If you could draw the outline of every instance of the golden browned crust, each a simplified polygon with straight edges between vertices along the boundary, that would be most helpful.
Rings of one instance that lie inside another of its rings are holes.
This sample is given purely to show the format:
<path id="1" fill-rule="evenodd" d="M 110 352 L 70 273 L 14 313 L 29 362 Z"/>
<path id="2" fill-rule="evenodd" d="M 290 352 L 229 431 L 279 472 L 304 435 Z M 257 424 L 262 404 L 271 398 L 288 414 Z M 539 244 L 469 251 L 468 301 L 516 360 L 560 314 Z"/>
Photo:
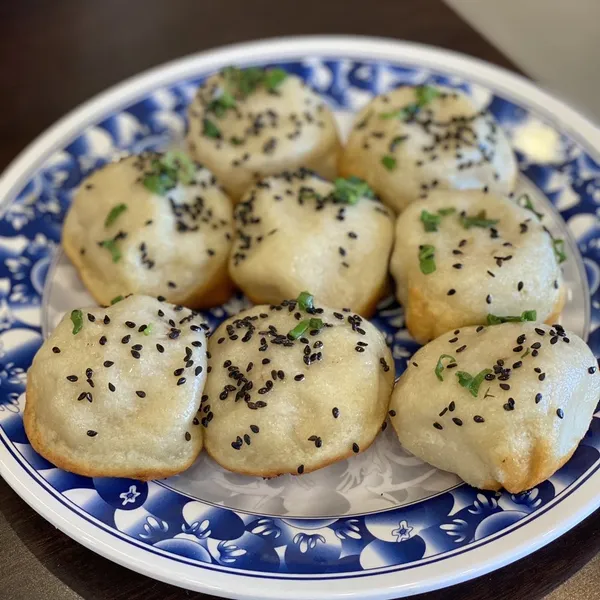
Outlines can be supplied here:
<path id="1" fill-rule="evenodd" d="M 478 487 L 482 489 L 492 490 L 496 491 L 503 488 L 513 495 L 529 490 L 549 478 L 564 465 L 568 462 L 577 448 L 578 443 L 565 455 L 557 459 L 554 454 L 550 443 L 538 443 L 528 456 L 508 457 L 502 462 L 505 475 L 503 483 L 494 480 L 486 481 Z"/>
<path id="2" fill-rule="evenodd" d="M 297 475 L 301 475 L 296 471 L 281 471 L 277 472 L 273 471 L 245 470 L 240 469 L 235 470 L 220 462 L 216 456 L 211 453 L 207 445 L 205 449 L 207 453 L 215 462 L 228 471 L 244 475 L 268 478 L 273 478 L 284 474 Z M 347 459 L 354 455 L 359 454 L 365 451 L 372 445 L 382 427 L 378 428 L 373 437 L 365 446 L 361 446 L 359 453 L 355 453 L 351 448 L 347 453 L 340 454 L 321 463 L 317 466 L 313 468 L 305 468 L 301 474 L 308 474 L 326 467 L 337 462 Z"/>
<path id="3" fill-rule="evenodd" d="M 411 287 L 408 291 L 408 300 L 405 309 L 405 318 L 406 326 L 413 338 L 420 344 L 424 344 L 457 327 L 486 324 L 479 322 L 451 322 L 446 319 L 446 313 L 440 314 L 432 310 L 427 298 L 418 287 Z M 560 316 L 566 300 L 566 287 L 563 283 L 552 312 L 545 321 L 546 325 L 556 323 Z"/>
<path id="4" fill-rule="evenodd" d="M 207 309 L 222 304 L 230 298 L 235 289 L 234 282 L 230 279 L 227 267 L 228 261 L 225 261 L 222 267 L 212 279 L 195 288 L 186 298 L 175 303 L 194 309 Z M 62 245 L 66 255 L 75 267 L 84 285 L 99 305 L 108 305 L 112 299 L 105 296 L 98 288 L 93 277 L 90 277 L 80 253 L 79 248 L 74 247 L 70 239 L 63 235 L 62 240 Z M 131 290 L 122 290 L 123 295 L 134 292 Z"/>
<path id="5" fill-rule="evenodd" d="M 193 463 L 202 449 L 202 441 L 197 450 L 187 462 L 176 467 L 157 469 L 134 470 L 117 468 L 105 469 L 97 469 L 87 464 L 76 462 L 57 453 L 52 448 L 47 446 L 38 427 L 35 407 L 39 400 L 28 380 L 26 390 L 26 402 L 23 419 L 25 431 L 32 446 L 36 452 L 59 468 L 76 474 L 88 477 L 115 477 L 128 478 L 143 481 L 166 478 L 182 472 L 189 468 Z"/>

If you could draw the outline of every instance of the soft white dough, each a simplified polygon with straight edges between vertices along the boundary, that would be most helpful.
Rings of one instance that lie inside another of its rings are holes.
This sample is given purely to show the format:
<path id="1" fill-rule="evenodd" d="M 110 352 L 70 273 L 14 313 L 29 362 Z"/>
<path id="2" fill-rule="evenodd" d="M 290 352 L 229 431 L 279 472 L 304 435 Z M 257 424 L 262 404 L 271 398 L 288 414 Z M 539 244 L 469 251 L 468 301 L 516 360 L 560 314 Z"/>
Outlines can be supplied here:
<path id="1" fill-rule="evenodd" d="M 210 419 L 204 432 L 206 450 L 223 467 L 239 473 L 269 477 L 285 473 L 300 474 L 315 470 L 364 450 L 371 444 L 384 423 L 394 380 L 393 360 L 383 336 L 372 324 L 355 314 L 323 307 L 311 315 L 300 309 L 294 301 L 285 301 L 282 305 L 253 307 L 222 323 L 209 340 L 211 371 L 202 401 L 202 414 Z M 288 332 L 309 317 L 322 319 L 326 326 L 314 335 L 311 328 L 293 342 L 287 336 Z"/>
<path id="2" fill-rule="evenodd" d="M 218 117 L 209 108 L 210 104 L 227 85 L 224 73 L 217 73 L 201 85 L 188 110 L 189 121 L 188 142 L 192 154 L 215 173 L 233 199 L 237 201 L 257 178 L 303 167 L 310 168 L 327 178 L 333 178 L 337 170 L 337 162 L 340 144 L 333 114 L 322 98 L 311 89 L 298 77 L 291 74 L 271 93 L 262 85 L 245 98 L 236 97 L 237 106 Z M 217 139 L 204 134 L 205 119 L 209 119 L 220 131 L 221 137 Z"/>
<path id="3" fill-rule="evenodd" d="M 65 251 L 78 270 L 87 288 L 99 304 L 107 305 L 115 296 L 136 293 L 166 297 L 170 302 L 188 305 L 195 308 L 217 305 L 227 300 L 233 289 L 227 274 L 227 264 L 232 236 L 232 204 L 208 170 L 198 166 L 193 183 L 188 186 L 180 183 L 165 196 L 155 194 L 142 184 L 141 178 L 149 171 L 151 162 L 162 155 L 146 153 L 107 164 L 86 178 L 76 193 L 64 224 L 62 239 Z M 115 263 L 111 252 L 98 244 L 119 235 L 123 238 L 115 242 L 122 257 Z M 107 227 L 105 222 L 112 209 L 123 203 L 127 208 Z"/>
<path id="4" fill-rule="evenodd" d="M 539 321 L 556 320 L 562 308 L 566 294 L 560 267 L 555 256 L 551 238 L 535 214 L 510 199 L 490 192 L 478 191 L 440 191 L 429 193 L 427 198 L 413 203 L 399 216 L 396 225 L 395 243 L 390 266 L 396 285 L 396 296 L 405 309 L 407 327 L 417 341 L 424 343 L 454 328 L 467 325 L 486 324 L 488 313 L 500 316 L 520 316 L 524 311 L 535 310 Z M 436 271 L 425 275 L 420 268 L 419 250 L 422 245 L 434 245 Z M 454 214 L 442 216 L 437 231 L 426 231 L 421 216 L 423 211 L 435 214 L 446 209 L 455 209 Z M 498 220 L 493 226 L 464 228 L 460 216 L 473 217 L 484 211 L 486 219 Z"/>
<path id="5" fill-rule="evenodd" d="M 295 297 L 304 290 L 309 290 L 326 305 L 347 307 L 367 317 L 372 313 L 386 286 L 389 258 L 393 241 L 393 223 L 391 212 L 377 200 L 363 197 L 355 204 L 343 203 L 329 197 L 335 186 L 305 170 L 267 178 L 250 190 L 234 211 L 237 230 L 230 260 L 230 274 L 235 283 L 256 303 L 277 303 L 286 298 Z"/>
<path id="6" fill-rule="evenodd" d="M 205 324 L 194 312 L 145 296 L 131 296 L 108 308 L 82 309 L 82 328 L 75 334 L 70 312 L 65 316 L 37 353 L 28 374 L 24 420 L 25 430 L 34 449 L 60 468 L 90 477 L 123 477 L 144 480 L 166 477 L 184 470 L 192 463 L 202 448 L 202 429 L 198 412 L 207 371 Z"/>
<path id="7" fill-rule="evenodd" d="M 457 189 L 479 188 L 487 185 L 492 190 L 506 194 L 514 189 L 518 172 L 515 156 L 505 135 L 491 114 L 486 110 L 478 110 L 469 97 L 460 91 L 441 87 L 434 88 L 441 94 L 427 103 L 413 116 L 405 120 L 399 117 L 383 118 L 393 112 L 408 107 L 416 102 L 418 87 L 403 86 L 375 98 L 359 112 L 340 161 L 340 171 L 343 176 L 354 175 L 366 180 L 381 197 L 384 202 L 398 212 L 429 191 L 436 188 Z M 385 156 L 396 160 L 395 168 L 387 169 L 382 162 Z"/>
<path id="8" fill-rule="evenodd" d="M 438 468 L 458 474 L 464 481 L 476 487 L 495 490 L 503 487 L 512 493 L 522 492 L 547 479 L 570 458 L 588 428 L 600 396 L 600 380 L 596 359 L 586 344 L 577 336 L 556 326 L 527 323 L 508 323 L 485 328 L 469 327 L 441 336 L 421 349 L 413 356 L 395 388 L 390 407 L 395 413 L 391 421 L 403 446 L 415 455 Z M 459 384 L 457 373 L 462 371 L 475 375 L 486 369 L 495 369 L 492 381 L 483 379 L 476 397 Z M 435 370 L 439 357 L 445 354 L 456 359 L 456 368 L 447 369 L 450 358 L 443 359 L 442 382 L 436 377 Z"/>

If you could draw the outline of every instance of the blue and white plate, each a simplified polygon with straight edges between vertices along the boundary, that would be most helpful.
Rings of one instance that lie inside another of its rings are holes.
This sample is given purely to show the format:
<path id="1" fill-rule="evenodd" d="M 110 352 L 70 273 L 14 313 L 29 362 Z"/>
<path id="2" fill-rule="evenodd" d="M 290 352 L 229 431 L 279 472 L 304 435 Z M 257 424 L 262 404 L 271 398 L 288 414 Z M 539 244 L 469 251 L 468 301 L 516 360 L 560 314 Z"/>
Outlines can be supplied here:
<path id="1" fill-rule="evenodd" d="M 402 84 L 439 83 L 464 89 L 482 106 L 488 106 L 512 140 L 521 168 L 520 188 L 529 192 L 549 227 L 567 240 L 569 260 L 564 266 L 570 301 L 563 317 L 564 325 L 586 339 L 600 355 L 600 131 L 574 111 L 517 76 L 465 56 L 420 46 L 365 38 L 316 38 L 275 40 L 236 46 L 183 59 L 125 82 L 79 108 L 34 142 L 9 168 L 0 182 L 0 473 L 33 508 L 68 535 L 97 552 L 132 569 L 176 585 L 223 596 L 266 599 L 387 598 L 427 591 L 480 575 L 526 555 L 573 527 L 600 504 L 600 412 L 570 462 L 549 480 L 524 494 L 481 492 L 405 453 L 389 428 L 367 452 L 309 475 L 266 480 L 227 473 L 203 454 L 189 471 L 167 480 L 146 483 L 120 479 L 91 479 L 61 471 L 35 453 L 29 444 L 22 425 L 26 372 L 37 349 L 66 309 L 93 303 L 59 248 L 61 225 L 75 188 L 90 171 L 124 153 L 177 144 L 185 131 L 185 110 L 199 82 L 216 69 L 229 65 L 278 65 L 301 76 L 329 102 L 346 132 L 353 114 L 374 96 Z M 402 309 L 391 298 L 381 302 L 375 320 L 392 347 L 398 374 L 417 347 L 405 330 Z M 212 325 L 246 305 L 241 296 L 206 314 Z"/>

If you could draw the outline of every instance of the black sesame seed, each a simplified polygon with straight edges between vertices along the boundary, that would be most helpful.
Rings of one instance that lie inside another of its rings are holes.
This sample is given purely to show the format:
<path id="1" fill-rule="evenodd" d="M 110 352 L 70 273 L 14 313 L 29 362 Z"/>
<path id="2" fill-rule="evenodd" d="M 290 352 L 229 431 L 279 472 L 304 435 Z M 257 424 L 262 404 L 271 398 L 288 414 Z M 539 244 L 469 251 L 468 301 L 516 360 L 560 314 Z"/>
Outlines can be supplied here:
<path id="1" fill-rule="evenodd" d="M 453 264 L 452 267 L 456 269 L 462 269 L 463 265 L 460 263 L 455 263 L 457 264 Z"/>
<path id="2" fill-rule="evenodd" d="M 137 392 L 136 390 L 136 395 L 141 398 L 145 398 L 146 397 L 146 393 L 144 391 L 138 390 Z"/>
<path id="3" fill-rule="evenodd" d="M 544 381 L 545 379 L 545 373 L 541 373 L 538 377 L 539 382 L 540 381 Z"/>
<path id="4" fill-rule="evenodd" d="M 191 434 L 189 432 L 185 432 L 185 436 L 184 436 L 186 441 L 190 441 L 191 439 Z"/>
<path id="5" fill-rule="evenodd" d="M 490 381 L 494 380 L 496 376 L 493 373 L 489 373 L 485 375 L 485 379 L 488 381 Z"/>
<path id="6" fill-rule="evenodd" d="M 352 448 L 352 449 L 354 453 L 358 453 L 360 450 L 359 445 L 357 443 L 353 443 Z"/>
<path id="7" fill-rule="evenodd" d="M 521 334 L 516 340 L 518 344 L 522 344 L 524 343 L 526 338 L 525 334 Z M 533 345 L 532 346 L 533 348 Z"/>
<path id="8" fill-rule="evenodd" d="M 519 281 L 517 287 L 517 289 L 519 292 L 522 291 L 523 287 L 524 287 L 524 283 L 521 281 Z"/>
<path id="9" fill-rule="evenodd" d="M 114 392 L 116 388 L 115 387 L 112 383 L 109 382 L 108 385 L 109 390 L 112 392 Z"/>
<path id="10" fill-rule="evenodd" d="M 475 415 L 473 418 L 474 422 L 478 423 L 482 423 L 486 421 L 485 420 L 482 416 L 478 415 Z"/>
<path id="11" fill-rule="evenodd" d="M 451 401 L 448 407 L 449 411 L 452 412 L 455 410 L 455 402 L 453 401 Z"/>
<path id="12" fill-rule="evenodd" d="M 141 355 L 138 351 L 135 350 L 132 350 L 131 353 L 132 357 L 138 359 L 142 356 Z"/>
<path id="13" fill-rule="evenodd" d="M 449 291 L 448 289 L 447 295 L 450 296 L 454 295 L 456 292 L 456 290 L 454 289 L 450 289 Z"/>
<path id="14" fill-rule="evenodd" d="M 110 319 L 108 315 L 105 315 L 103 319 L 104 324 L 106 325 L 110 324 Z"/>
<path id="15" fill-rule="evenodd" d="M 95 322 L 96 319 L 95 316 L 89 313 L 87 313 L 87 317 L 90 322 Z"/>
<path id="16" fill-rule="evenodd" d="M 78 377 L 74 375 L 69 375 L 71 376 L 67 376 L 66 379 L 71 382 L 76 382 L 78 381 Z"/>
<path id="17" fill-rule="evenodd" d="M 463 421 L 459 418 L 457 417 L 453 417 L 452 420 L 457 426 L 461 426 L 463 425 Z"/>
<path id="18" fill-rule="evenodd" d="M 556 412 L 557 416 L 561 419 L 565 418 L 564 417 L 564 413 L 563 409 L 559 408 L 558 408 Z"/>
<path id="19" fill-rule="evenodd" d="M 122 344 L 126 344 L 130 342 L 131 336 L 129 335 L 127 335 L 123 337 L 121 341 Z"/>
<path id="20" fill-rule="evenodd" d="M 97 431 L 91 430 L 87 430 L 87 435 L 90 437 L 95 437 L 97 435 Z"/>
<path id="21" fill-rule="evenodd" d="M 339 416 L 339 409 L 336 407 L 335 406 L 332 410 L 332 413 L 333 417 L 337 419 Z"/>
<path id="22" fill-rule="evenodd" d="M 178 377 L 183 374 L 184 370 L 184 368 L 177 368 L 173 373 L 174 376 Z"/>
<path id="23" fill-rule="evenodd" d="M 503 406 L 504 410 L 506 411 L 510 411 L 514 410 L 514 404 L 506 403 Z"/>
<path id="24" fill-rule="evenodd" d="M 588 368 L 588 373 L 590 374 L 594 374 L 596 371 L 597 370 L 596 367 L 593 366 Z"/>
<path id="25" fill-rule="evenodd" d="M 500 385 L 499 383 L 500 388 L 506 391 L 510 390 L 510 385 L 505 383 L 501 383 Z"/>
<path id="26" fill-rule="evenodd" d="M 555 336 L 551 338 L 550 343 L 552 344 L 556 344 L 558 340 L 558 336 L 555 335 Z"/>
<path id="27" fill-rule="evenodd" d="M 136 344 L 132 346 L 132 350 L 141 351 L 143 348 L 144 347 L 140 344 Z"/>
<path id="28" fill-rule="evenodd" d="M 396 412 L 396 411 L 392 409 L 388 411 L 388 413 L 391 417 L 395 417 L 397 413 Z"/>
<path id="29" fill-rule="evenodd" d="M 537 393 L 535 397 L 535 403 L 537 404 L 541 401 L 543 397 L 541 393 Z"/>
<path id="30" fill-rule="evenodd" d="M 433 425 L 433 427 L 439 430 L 442 430 L 443 428 L 443 426 L 438 422 L 434 422 Z"/>
<path id="31" fill-rule="evenodd" d="M 297 473 L 299 474 L 303 474 L 304 470 L 304 465 L 302 464 L 297 467 Z"/>
<path id="32" fill-rule="evenodd" d="M 515 369 L 520 368 L 522 365 L 522 361 L 518 361 L 514 363 L 513 362 L 512 368 Z"/>
<path id="33" fill-rule="evenodd" d="M 523 349 L 523 347 L 524 346 L 520 345 L 513 348 L 513 352 L 521 352 Z"/>
<path id="34" fill-rule="evenodd" d="M 491 295 L 488 294 L 486 297 L 486 302 L 487 304 L 491 304 L 492 303 L 492 299 Z"/>
<path id="35" fill-rule="evenodd" d="M 303 380 L 305 376 L 303 374 L 299 374 L 294 377 L 295 382 L 296 381 L 301 381 Z"/>
<path id="36" fill-rule="evenodd" d="M 457 354 L 458 353 L 463 352 L 466 348 L 468 346 L 464 345 L 456 349 Z"/>
<path id="37" fill-rule="evenodd" d="M 59 348 L 55 346 L 55 347 L 52 348 L 53 353 L 57 354 L 61 352 L 60 348 Z"/>
<path id="38" fill-rule="evenodd" d="M 540 342 L 536 342 L 531 345 L 532 350 L 533 349 L 539 349 L 541 347 L 541 343 Z"/>
<path id="39" fill-rule="evenodd" d="M 136 324 L 134 322 L 130 321 L 126 321 L 125 324 L 128 328 L 135 328 L 136 326 Z"/>
<path id="40" fill-rule="evenodd" d="M 569 343 L 570 341 L 571 340 L 567 337 L 563 337 L 562 339 L 564 343 Z"/>
<path id="41" fill-rule="evenodd" d="M 203 367 L 201 366 L 197 366 L 195 370 L 195 376 L 197 376 L 201 374 L 203 370 Z"/>
<path id="42" fill-rule="evenodd" d="M 545 331 L 543 329 L 539 328 L 535 328 L 535 331 L 538 335 L 543 336 L 545 335 Z"/>

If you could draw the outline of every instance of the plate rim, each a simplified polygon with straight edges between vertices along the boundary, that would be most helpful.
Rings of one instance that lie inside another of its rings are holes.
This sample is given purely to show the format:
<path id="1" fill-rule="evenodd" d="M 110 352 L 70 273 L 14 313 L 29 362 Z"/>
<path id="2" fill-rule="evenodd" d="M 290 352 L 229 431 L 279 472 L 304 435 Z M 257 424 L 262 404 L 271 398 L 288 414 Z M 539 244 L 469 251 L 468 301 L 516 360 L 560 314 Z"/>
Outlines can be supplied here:
<path id="1" fill-rule="evenodd" d="M 416 43 L 374 37 L 325 35 L 274 38 L 224 46 L 178 59 L 150 69 L 114 85 L 73 110 L 36 138 L 10 163 L 0 178 L 0 215 L 9 206 L 31 172 L 39 168 L 51 153 L 67 144 L 84 128 L 96 122 L 103 116 L 142 98 L 154 89 L 179 82 L 228 63 L 248 64 L 273 60 L 282 61 L 309 56 L 397 62 L 446 71 L 474 82 L 482 82 L 505 94 L 507 98 L 534 108 L 537 114 L 545 115 L 565 133 L 574 139 L 597 161 L 600 154 L 600 130 L 589 119 L 518 74 L 461 53 Z M 78 542 L 107 558 L 150 577 L 181 587 L 231 597 L 258 598 L 351 598 L 403 596 L 434 590 L 476 577 L 515 561 L 557 538 L 589 515 L 600 503 L 589 479 L 600 481 L 600 472 L 592 473 L 560 503 L 566 517 L 556 524 L 551 508 L 535 519 L 537 534 L 528 535 L 512 530 L 496 542 L 496 552 L 465 571 L 452 566 L 459 557 L 451 556 L 436 565 L 415 566 L 413 581 L 394 581 L 394 573 L 380 573 L 353 578 L 351 587 L 343 577 L 310 581 L 294 580 L 295 585 L 286 590 L 275 580 L 265 577 L 212 571 L 211 578 L 188 578 L 183 569 L 173 569 L 171 560 L 168 569 L 158 572 L 157 565 L 147 562 L 147 552 L 120 540 L 108 543 L 102 539 L 110 534 L 91 524 L 72 523 L 73 510 L 51 505 L 58 501 L 45 489 L 34 494 L 26 482 L 19 478 L 18 470 L 27 470 L 14 459 L 4 460 L 9 453 L 0 443 L 0 473 L 21 498 L 43 517 Z M 520 529 L 531 529 L 534 521 L 523 524 Z M 522 538 L 516 546 L 506 540 Z M 325 580 L 329 589 L 323 591 Z"/>

